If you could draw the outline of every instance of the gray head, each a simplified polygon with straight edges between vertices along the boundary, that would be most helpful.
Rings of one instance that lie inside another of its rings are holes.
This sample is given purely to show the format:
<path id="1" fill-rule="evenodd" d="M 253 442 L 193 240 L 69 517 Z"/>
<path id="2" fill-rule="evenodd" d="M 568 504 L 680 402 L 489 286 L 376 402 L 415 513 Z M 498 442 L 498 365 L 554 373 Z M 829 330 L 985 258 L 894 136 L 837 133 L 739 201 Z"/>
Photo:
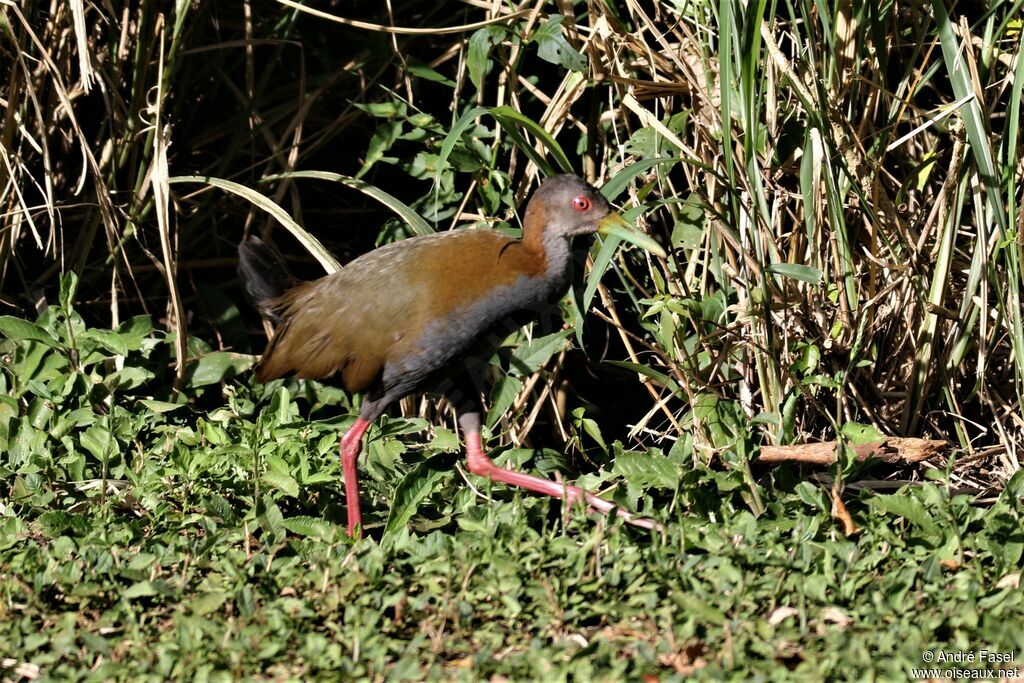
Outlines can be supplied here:
<path id="1" fill-rule="evenodd" d="M 599 221 L 610 214 L 611 210 L 607 202 L 596 189 L 577 176 L 571 175 L 556 175 L 544 180 L 529 201 L 524 222 L 524 240 L 537 239 L 542 242 L 553 236 L 567 238 L 598 232 Z"/>

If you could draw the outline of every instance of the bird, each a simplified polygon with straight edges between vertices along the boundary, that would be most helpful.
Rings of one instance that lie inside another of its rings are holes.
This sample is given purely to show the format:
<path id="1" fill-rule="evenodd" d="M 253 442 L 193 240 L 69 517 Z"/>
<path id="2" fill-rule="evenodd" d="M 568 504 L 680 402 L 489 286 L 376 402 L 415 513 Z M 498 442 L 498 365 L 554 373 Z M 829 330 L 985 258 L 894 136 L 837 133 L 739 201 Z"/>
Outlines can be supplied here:
<path id="1" fill-rule="evenodd" d="M 363 534 L 357 466 L 364 432 L 393 402 L 413 392 L 439 387 L 454 407 L 465 442 L 468 471 L 474 475 L 574 503 L 583 499 L 591 510 L 617 514 L 633 526 L 660 530 L 660 525 L 579 488 L 499 466 L 488 457 L 482 445 L 479 393 L 470 382 L 471 359 L 488 356 L 486 340 L 501 342 L 513 325 L 561 299 L 571 286 L 573 259 L 571 240 L 598 232 L 617 236 L 664 256 L 664 252 L 654 239 L 630 228 L 594 187 L 575 175 L 557 175 L 544 179 L 526 204 L 521 239 L 493 229 L 456 229 L 395 241 L 359 256 L 338 271 L 312 281 L 296 281 L 277 252 L 254 235 L 239 243 L 239 274 L 250 299 L 275 329 L 255 369 L 255 380 L 264 383 L 284 376 L 340 382 L 348 392 L 365 394 L 357 418 L 340 439 L 348 534 L 355 539 Z"/>

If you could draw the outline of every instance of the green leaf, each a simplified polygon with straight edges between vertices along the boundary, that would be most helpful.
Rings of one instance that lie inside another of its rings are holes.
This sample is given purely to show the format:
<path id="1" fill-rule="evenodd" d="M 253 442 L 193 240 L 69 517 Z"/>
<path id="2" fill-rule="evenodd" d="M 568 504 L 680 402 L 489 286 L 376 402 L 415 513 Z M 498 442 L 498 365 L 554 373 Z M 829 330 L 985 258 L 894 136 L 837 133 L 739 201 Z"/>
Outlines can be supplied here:
<path id="1" fill-rule="evenodd" d="M 846 422 L 840 428 L 840 433 L 851 443 L 857 445 L 875 443 L 886 440 L 886 436 L 872 426 L 853 422 Z"/>
<path id="2" fill-rule="evenodd" d="M 404 103 L 397 100 L 384 100 L 379 102 L 355 103 L 356 107 L 368 113 L 376 118 L 392 119 L 396 117 L 405 115 L 407 108 Z"/>
<path id="3" fill-rule="evenodd" d="M 186 369 L 185 382 L 187 387 L 194 388 L 217 383 L 234 377 L 252 367 L 256 359 L 252 356 L 223 351 L 209 353 L 190 363 Z"/>
<path id="4" fill-rule="evenodd" d="M 485 423 L 488 428 L 492 428 L 511 406 L 523 385 L 521 381 L 512 375 L 504 375 L 494 385 L 490 393 L 491 405 L 488 411 Z"/>
<path id="5" fill-rule="evenodd" d="M 67 314 L 71 312 L 78 286 L 78 275 L 72 271 L 68 271 L 61 276 L 60 281 L 59 300 L 61 307 Z"/>
<path id="6" fill-rule="evenodd" d="M 435 489 L 444 478 L 451 475 L 452 465 L 452 456 L 447 454 L 438 454 L 416 465 L 402 480 L 396 489 L 382 538 L 382 545 L 389 545 L 397 533 L 406 527 L 420 505 Z"/>
<path id="7" fill-rule="evenodd" d="M 580 427 L 598 444 L 602 451 L 607 452 L 607 445 L 601 432 L 599 424 L 594 420 L 585 416 L 586 409 L 583 406 L 574 410 L 572 414 L 578 426 Z"/>
<path id="8" fill-rule="evenodd" d="M 506 28 L 498 25 L 491 25 L 480 29 L 473 33 L 468 42 L 467 57 L 466 65 L 469 72 L 471 81 L 478 91 L 482 88 L 483 79 L 488 63 L 488 59 L 492 48 L 501 42 L 506 33 Z"/>
<path id="9" fill-rule="evenodd" d="M 439 186 L 441 172 L 446 167 L 448 159 L 454 150 L 462 135 L 468 128 L 472 126 L 477 118 L 489 112 L 485 107 L 474 107 L 463 114 L 452 127 L 442 143 L 438 156 L 434 177 L 435 192 Z"/>
<path id="10" fill-rule="evenodd" d="M 377 162 L 383 159 L 385 154 L 392 146 L 402 133 L 402 124 L 398 121 L 388 121 L 379 125 L 369 141 L 364 163 L 356 174 L 355 179 L 363 177 Z"/>
<path id="11" fill-rule="evenodd" d="M 287 495 L 293 497 L 297 497 L 299 492 L 299 486 L 296 480 L 288 474 L 275 470 L 268 470 L 262 475 L 262 480 L 272 487 L 281 491 Z"/>
<path id="12" fill-rule="evenodd" d="M 435 430 L 434 437 L 430 444 L 430 448 L 436 451 L 447 453 L 454 453 L 460 451 L 460 445 L 458 437 L 453 431 L 446 429 L 439 428 Z"/>
<path id="13" fill-rule="evenodd" d="M 548 62 L 559 65 L 567 69 L 583 73 L 587 71 L 588 63 L 587 58 L 570 44 L 562 32 L 562 24 L 565 18 L 561 15 L 553 15 L 534 32 L 531 41 L 538 45 L 538 56 Z"/>
<path id="14" fill-rule="evenodd" d="M 604 361 L 609 364 L 631 370 L 655 380 L 674 393 L 680 393 L 680 389 L 677 383 L 666 375 L 657 371 L 646 365 L 624 361 Z"/>
<path id="15" fill-rule="evenodd" d="M 101 423 L 94 423 L 87 428 L 81 435 L 80 440 L 81 445 L 85 448 L 98 460 L 103 461 L 109 456 L 112 439 L 112 435 L 109 429 Z"/>
<path id="16" fill-rule="evenodd" d="M 150 316 L 142 315 L 131 318 L 117 327 L 117 332 L 122 340 L 130 351 L 140 350 L 145 339 L 150 336 L 153 331 L 153 324 Z"/>
<path id="17" fill-rule="evenodd" d="M 616 251 L 623 241 L 619 236 L 607 236 L 601 242 L 597 256 L 593 260 L 593 265 L 587 276 L 586 285 L 583 295 L 581 306 L 584 311 L 589 310 L 594 296 L 604 274 L 609 266 Z"/>
<path id="18" fill-rule="evenodd" d="M 891 513 L 905 518 L 912 523 L 922 529 L 928 536 L 935 537 L 937 542 L 940 531 L 935 521 L 924 505 L 913 493 L 902 490 L 892 495 L 879 495 L 871 497 L 867 501 L 870 507 L 876 510 Z"/>
<path id="19" fill-rule="evenodd" d="M 653 487 L 674 490 L 678 484 L 681 474 L 676 463 L 664 456 L 653 452 L 643 453 L 627 452 L 616 454 L 614 470 L 625 477 L 630 484 L 642 488 Z"/>
<path id="20" fill-rule="evenodd" d="M 660 164 L 674 164 L 678 162 L 678 158 L 668 157 L 657 157 L 636 162 L 624 168 L 606 182 L 600 189 L 602 196 L 610 202 L 615 200 L 629 185 L 632 180 L 642 172 Z"/>
<path id="21" fill-rule="evenodd" d="M 37 324 L 12 316 L 0 316 L 0 335 L 13 340 L 29 340 L 41 342 L 52 348 L 57 348 L 61 346 L 52 335 Z"/>
<path id="22" fill-rule="evenodd" d="M 822 273 L 820 269 L 801 264 L 783 263 L 773 263 L 766 266 L 766 271 L 769 273 L 786 277 L 800 281 L 816 284 L 820 283 L 822 279 Z"/>
<path id="23" fill-rule="evenodd" d="M 218 610 L 227 599 L 228 595 L 223 591 L 211 591 L 199 594 L 196 598 L 192 600 L 189 604 L 192 614 L 200 616 L 206 616 Z"/>
<path id="24" fill-rule="evenodd" d="M 154 373 L 142 367 L 134 365 L 126 365 L 123 369 L 108 376 L 105 384 L 110 388 L 122 391 L 134 389 L 139 387 L 156 377 Z"/>
<path id="25" fill-rule="evenodd" d="M 264 495 L 259 502 L 257 509 L 257 520 L 263 529 L 273 535 L 277 541 L 283 538 L 286 530 L 283 525 L 283 514 L 270 495 Z"/>
<path id="26" fill-rule="evenodd" d="M 285 528 L 294 533 L 302 536 L 324 541 L 331 541 L 337 536 L 337 527 L 333 524 L 321 518 L 305 516 L 299 516 L 284 519 L 282 524 Z"/>
<path id="27" fill-rule="evenodd" d="M 442 144 L 435 173 L 435 187 L 439 182 L 441 172 L 463 133 L 472 125 L 476 119 L 486 114 L 491 115 L 499 124 L 515 145 L 541 169 L 544 174 L 549 176 L 555 173 L 554 169 L 547 161 L 523 136 L 519 131 L 520 126 L 537 137 L 552 155 L 564 173 L 573 173 L 572 166 L 561 147 L 545 129 L 533 120 L 508 106 L 500 106 L 489 109 L 482 107 L 475 107 L 463 114 L 453 126 Z"/>
<path id="28" fill-rule="evenodd" d="M 555 354 L 565 349 L 568 343 L 568 337 L 572 334 L 572 330 L 564 330 L 559 332 L 534 339 L 530 342 L 518 348 L 513 354 L 511 362 L 512 371 L 517 374 L 528 375 L 536 371 L 547 362 Z"/>
<path id="29" fill-rule="evenodd" d="M 182 403 L 173 403 L 164 401 L 149 399 L 140 399 L 139 402 L 151 411 L 160 414 L 173 411 L 181 408 L 186 405 Z"/>
<path id="30" fill-rule="evenodd" d="M 99 329 L 87 329 L 83 336 L 95 341 L 106 350 L 114 354 L 124 356 L 128 354 L 129 350 L 127 345 L 119 333 L 111 330 Z"/>
<path id="31" fill-rule="evenodd" d="M 158 594 L 158 589 L 151 581 L 145 580 L 134 584 L 124 591 L 122 597 L 130 600 L 135 598 L 152 596 Z"/>
<path id="32" fill-rule="evenodd" d="M 436 70 L 424 64 L 408 63 L 406 69 L 409 75 L 429 81 L 440 83 L 452 88 L 456 88 L 456 83 L 446 76 L 440 73 Z"/>

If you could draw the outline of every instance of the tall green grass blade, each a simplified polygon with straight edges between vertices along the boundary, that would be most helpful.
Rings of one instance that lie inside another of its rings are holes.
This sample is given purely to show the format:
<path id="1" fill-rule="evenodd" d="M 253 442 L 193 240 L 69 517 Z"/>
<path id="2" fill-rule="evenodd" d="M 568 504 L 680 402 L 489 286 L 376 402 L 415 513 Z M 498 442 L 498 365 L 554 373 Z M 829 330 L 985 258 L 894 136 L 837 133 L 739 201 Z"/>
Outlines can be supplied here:
<path id="1" fill-rule="evenodd" d="M 970 148 L 979 172 L 982 183 L 986 189 L 986 198 L 991 214 L 988 219 L 998 225 L 1001 240 L 1007 228 L 1006 218 L 999 190 L 999 175 L 995 166 L 990 137 L 980 103 L 975 99 L 970 100 L 959 112 L 964 123 Z M 932 4 L 946 69 L 957 100 L 969 97 L 975 89 L 962 49 L 974 49 L 969 46 L 962 48 L 957 39 L 944 0 L 933 0 Z"/>
<path id="2" fill-rule="evenodd" d="M 392 195 L 364 181 L 348 176 L 332 172 L 316 171 L 295 171 L 287 173 L 274 175 L 264 178 L 261 182 L 269 182 L 281 179 L 288 179 L 311 178 L 335 182 L 359 191 L 374 199 L 390 209 L 412 228 L 417 235 L 429 235 L 435 232 L 428 222 L 423 219 L 416 211 Z"/>
<path id="3" fill-rule="evenodd" d="M 669 165 L 661 171 L 667 173 L 674 164 L 679 162 L 679 158 L 669 157 L 658 157 L 650 159 L 645 159 L 632 164 L 624 168 L 606 182 L 600 189 L 601 195 L 610 202 L 615 200 L 629 185 L 634 178 L 645 171 L 660 165 Z"/>
<path id="4" fill-rule="evenodd" d="M 538 123 L 510 107 L 506 106 L 493 107 L 489 112 L 502 126 L 506 132 L 511 134 L 519 126 L 525 129 L 535 136 L 548 149 L 563 173 L 574 173 L 573 167 L 565 153 L 555 139 Z M 523 147 L 522 152 L 529 154 L 528 150 Z"/>
<path id="5" fill-rule="evenodd" d="M 268 213 L 292 234 L 321 264 L 328 273 L 333 273 L 340 269 L 340 264 L 316 238 L 295 222 L 287 212 L 264 195 L 246 186 L 224 179 L 206 176 L 175 176 L 168 179 L 168 184 L 197 183 L 204 184 L 230 192 L 243 198 Z"/>

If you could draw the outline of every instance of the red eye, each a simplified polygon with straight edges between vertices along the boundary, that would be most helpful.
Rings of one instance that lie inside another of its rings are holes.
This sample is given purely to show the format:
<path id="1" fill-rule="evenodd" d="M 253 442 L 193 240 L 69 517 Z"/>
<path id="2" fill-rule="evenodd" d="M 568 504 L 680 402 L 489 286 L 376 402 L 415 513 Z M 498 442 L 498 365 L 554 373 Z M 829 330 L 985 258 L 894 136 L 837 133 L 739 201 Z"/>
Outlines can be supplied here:
<path id="1" fill-rule="evenodd" d="M 588 211 L 592 206 L 590 199 L 585 196 L 580 195 L 574 198 L 572 201 L 574 207 L 577 211 L 582 212 Z"/>

